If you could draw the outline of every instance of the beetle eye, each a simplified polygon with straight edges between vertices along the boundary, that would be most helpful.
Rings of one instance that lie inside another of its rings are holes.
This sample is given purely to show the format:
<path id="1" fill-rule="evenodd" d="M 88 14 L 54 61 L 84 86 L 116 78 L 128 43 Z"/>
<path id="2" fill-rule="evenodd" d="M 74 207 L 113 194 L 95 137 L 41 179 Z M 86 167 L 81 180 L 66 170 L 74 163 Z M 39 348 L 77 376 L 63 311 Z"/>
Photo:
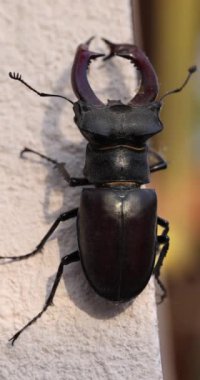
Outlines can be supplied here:
<path id="1" fill-rule="evenodd" d="M 87 112 L 88 111 L 88 107 L 85 105 L 82 106 L 82 111 Z"/>
<path id="2" fill-rule="evenodd" d="M 162 103 L 158 101 L 155 101 L 157 102 L 153 102 L 150 106 L 150 109 L 159 111 L 160 107 L 161 109 Z"/>

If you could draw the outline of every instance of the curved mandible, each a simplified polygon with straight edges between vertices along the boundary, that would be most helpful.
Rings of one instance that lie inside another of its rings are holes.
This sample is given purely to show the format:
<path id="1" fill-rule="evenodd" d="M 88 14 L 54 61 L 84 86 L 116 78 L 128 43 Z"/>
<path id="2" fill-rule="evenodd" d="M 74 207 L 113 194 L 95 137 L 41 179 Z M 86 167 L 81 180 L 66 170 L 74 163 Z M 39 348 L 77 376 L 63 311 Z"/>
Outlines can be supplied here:
<path id="1" fill-rule="evenodd" d="M 78 46 L 76 54 L 74 60 L 72 68 L 71 78 L 72 86 L 74 92 L 78 99 L 82 100 L 89 104 L 94 105 L 100 105 L 104 104 L 96 97 L 88 82 L 87 76 L 87 72 L 90 62 L 95 59 L 99 57 L 104 56 L 104 54 L 99 54 L 88 50 L 90 43 L 94 37 L 91 37 L 87 42 Z"/>
<path id="2" fill-rule="evenodd" d="M 155 72 L 153 67 L 148 58 L 141 49 L 134 45 L 128 44 L 115 44 L 106 39 L 102 39 L 108 46 L 111 52 L 103 59 L 106 60 L 110 58 L 115 55 L 123 57 L 130 60 L 136 67 L 140 71 L 142 79 L 139 92 L 132 98 L 129 104 L 136 105 L 142 105 L 154 101 L 158 93 L 158 83 L 157 76 Z"/>

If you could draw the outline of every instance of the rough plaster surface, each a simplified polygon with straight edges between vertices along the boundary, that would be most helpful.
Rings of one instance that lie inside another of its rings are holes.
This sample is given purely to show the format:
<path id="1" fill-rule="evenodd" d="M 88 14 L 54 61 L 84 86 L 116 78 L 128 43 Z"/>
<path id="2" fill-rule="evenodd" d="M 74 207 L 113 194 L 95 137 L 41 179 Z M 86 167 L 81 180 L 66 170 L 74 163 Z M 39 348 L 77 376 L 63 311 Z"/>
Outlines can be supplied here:
<path id="1" fill-rule="evenodd" d="M 0 208 L 1 220 L 0 255 L 18 255 L 30 252 L 39 242 L 58 215 L 62 212 L 77 206 L 81 189 L 69 188 L 51 166 L 32 156 L 19 160 L 19 150 L 25 146 L 32 147 L 50 156 L 66 162 L 66 166 L 73 175 L 79 176 L 83 167 L 85 143 L 73 122 L 73 113 L 70 104 L 60 99 L 40 98 L 18 83 L 8 79 L 8 71 L 16 71 L 22 73 L 24 79 L 41 91 L 66 94 L 70 99 L 75 99 L 71 88 L 70 71 L 76 46 L 92 35 L 98 36 L 93 45 L 93 49 L 101 52 L 104 46 L 99 37 L 103 36 L 117 42 L 132 42 L 130 5 L 128 0 L 87 0 L 83 2 L 79 0 L 36 1 L 32 0 L 8 0 L 1 4 L 0 16 L 1 20 L 0 42 L 1 46 L 1 114 L 0 118 L 1 138 L 0 144 L 1 190 Z M 73 251 L 77 246 L 74 221 L 69 221 L 59 227 L 45 247 L 44 252 L 28 260 L 0 266 L 1 275 L 0 298 L 0 379 L 38 379 L 73 380 L 78 379 L 141 380 L 162 380 L 154 293 L 154 286 L 152 281 L 141 295 L 132 303 L 121 305 L 114 305 L 98 297 L 89 286 L 83 274 L 79 263 L 72 264 L 65 269 L 63 278 L 57 291 L 54 303 L 37 323 L 23 333 L 13 348 L 7 343 L 8 339 L 31 318 L 40 311 L 54 279 L 56 271 L 62 256 Z M 124 62 L 123 76 L 121 72 L 121 59 L 106 64 L 94 64 L 91 70 L 91 82 L 102 98 L 123 98 L 130 93 L 133 69 L 128 62 Z"/>

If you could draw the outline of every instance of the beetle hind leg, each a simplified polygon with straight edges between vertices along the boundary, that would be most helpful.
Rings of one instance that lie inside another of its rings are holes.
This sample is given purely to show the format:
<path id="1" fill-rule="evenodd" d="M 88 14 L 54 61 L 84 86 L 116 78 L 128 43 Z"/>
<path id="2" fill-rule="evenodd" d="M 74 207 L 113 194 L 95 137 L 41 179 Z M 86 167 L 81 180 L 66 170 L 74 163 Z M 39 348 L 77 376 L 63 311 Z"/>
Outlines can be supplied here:
<path id="1" fill-rule="evenodd" d="M 160 301 L 157 303 L 159 304 L 163 302 L 167 295 L 167 291 L 165 287 L 160 279 L 160 271 L 169 248 L 169 238 L 168 234 L 169 228 L 169 222 L 159 217 L 157 219 L 158 226 L 159 224 L 162 228 L 163 226 L 163 231 L 161 235 L 157 236 L 157 244 L 158 252 L 159 256 L 153 272 L 157 282 L 159 286 L 162 291 L 162 293 L 160 296 Z M 162 248 L 159 247 L 163 246 L 162 247 Z"/>
<path id="2" fill-rule="evenodd" d="M 53 233 L 61 222 L 67 221 L 67 220 L 77 216 L 78 211 L 78 207 L 67 212 L 62 213 L 56 220 L 50 228 L 46 234 L 39 243 L 34 250 L 27 254 L 18 256 L 0 256 L 0 260 L 9 260 L 9 262 L 12 261 L 19 261 L 32 257 L 37 254 L 41 252 L 45 244 L 49 238 Z"/>
<path id="3" fill-rule="evenodd" d="M 69 264 L 80 260 L 78 251 L 76 251 L 68 255 L 67 255 L 63 257 L 59 266 L 58 269 L 51 291 L 47 299 L 43 308 L 40 313 L 39 313 L 32 319 L 9 340 L 10 341 L 13 346 L 14 344 L 14 343 L 21 333 L 28 327 L 37 321 L 47 309 L 51 304 L 52 306 L 54 296 L 60 281 L 63 271 L 64 266 Z"/>
<path id="4" fill-rule="evenodd" d="M 160 301 L 157 303 L 159 304 L 163 302 L 163 301 L 167 296 L 167 291 L 165 287 L 160 279 L 160 271 L 164 260 L 168 251 L 169 247 L 169 237 L 167 236 L 158 236 L 158 246 L 160 249 L 160 245 L 163 245 L 159 253 L 159 257 L 157 262 L 154 268 L 154 275 L 159 286 L 162 291 L 162 293 L 160 296 Z"/>

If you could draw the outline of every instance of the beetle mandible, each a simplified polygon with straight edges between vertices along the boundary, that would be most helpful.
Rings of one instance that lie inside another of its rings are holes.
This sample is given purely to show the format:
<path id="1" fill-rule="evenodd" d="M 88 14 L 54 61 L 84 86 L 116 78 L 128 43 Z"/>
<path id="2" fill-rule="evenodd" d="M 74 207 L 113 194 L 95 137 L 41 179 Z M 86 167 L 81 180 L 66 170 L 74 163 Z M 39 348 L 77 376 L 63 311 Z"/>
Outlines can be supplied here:
<path id="1" fill-rule="evenodd" d="M 94 185 L 84 189 L 81 196 L 80 207 L 63 213 L 58 217 L 44 237 L 32 252 L 21 256 L 0 257 L 12 261 L 22 260 L 33 256 L 40 252 L 49 238 L 61 222 L 77 217 L 78 250 L 63 257 L 59 266 L 53 286 L 42 310 L 9 340 L 13 343 L 26 328 L 35 322 L 46 310 L 53 300 L 58 285 L 62 275 L 64 266 L 80 260 L 86 277 L 93 289 L 101 296 L 111 301 L 125 302 L 137 296 L 146 286 L 153 273 L 162 291 L 161 302 L 166 296 L 166 290 L 160 279 L 160 270 L 169 247 L 169 223 L 157 215 L 157 200 L 155 190 L 140 187 L 149 182 L 150 173 L 167 168 L 167 163 L 159 154 L 148 147 L 146 141 L 154 135 L 162 131 L 163 126 L 159 118 L 159 113 L 163 97 L 181 91 L 188 81 L 192 73 L 196 71 L 196 67 L 192 66 L 182 86 L 163 95 L 159 101 L 155 100 L 158 93 L 158 83 L 156 74 L 149 60 L 142 50 L 135 45 L 127 44 L 115 44 L 107 40 L 103 39 L 111 51 L 103 60 L 109 59 L 116 55 L 129 60 L 134 64 L 141 74 L 141 84 L 139 92 L 130 100 L 128 104 L 124 104 L 119 100 L 108 100 L 107 104 L 102 103 L 94 93 L 87 80 L 87 71 L 90 61 L 105 55 L 91 52 L 88 47 L 93 37 L 79 46 L 76 53 L 72 69 L 72 84 L 73 90 L 78 99 L 75 103 L 64 96 L 39 92 L 22 79 L 21 75 L 13 73 L 8 73 L 11 78 L 19 81 L 40 96 L 53 96 L 63 98 L 72 103 L 75 115 L 74 120 L 83 136 L 88 140 L 83 178 L 71 177 L 64 164 L 26 147 L 21 151 L 21 156 L 27 153 L 35 154 L 48 161 L 56 167 L 70 186 L 77 186 Z M 162 227 L 162 233 L 157 236 L 157 226 Z M 154 163 L 150 164 L 151 159 Z"/>

